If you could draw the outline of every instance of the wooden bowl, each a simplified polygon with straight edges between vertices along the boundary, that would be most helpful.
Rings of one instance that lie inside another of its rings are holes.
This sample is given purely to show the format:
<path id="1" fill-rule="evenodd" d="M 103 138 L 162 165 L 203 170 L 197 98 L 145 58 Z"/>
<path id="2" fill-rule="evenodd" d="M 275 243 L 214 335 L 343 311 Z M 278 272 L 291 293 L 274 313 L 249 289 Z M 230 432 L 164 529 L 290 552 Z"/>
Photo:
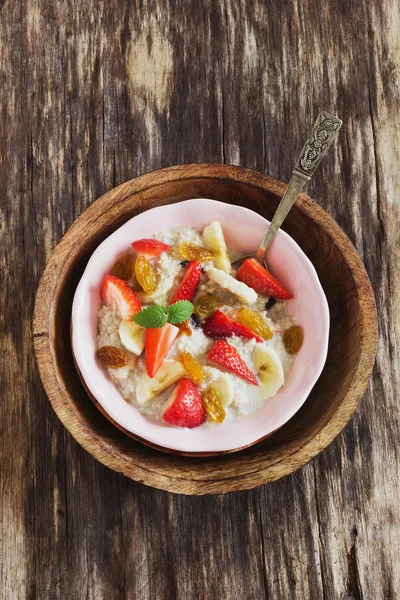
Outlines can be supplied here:
<path id="1" fill-rule="evenodd" d="M 246 169 L 227 165 L 205 164 L 172 167 L 147 174 L 125 183 L 102 196 L 75 221 L 52 254 L 39 285 L 34 316 L 34 348 L 42 382 L 57 415 L 79 443 L 103 464 L 135 480 L 157 488 L 184 494 L 209 494 L 248 489 L 273 481 L 298 469 L 328 445 L 351 418 L 366 387 L 374 362 L 377 338 L 377 327 L 374 297 L 365 269 L 351 242 L 330 217 L 306 195 L 300 195 L 283 227 L 295 240 L 314 264 L 328 300 L 331 320 L 331 330 L 327 362 L 320 378 L 300 411 L 283 427 L 263 441 L 240 452 L 214 457 L 192 457 L 166 454 L 132 439 L 111 423 L 96 407 L 86 392 L 74 364 L 69 335 L 72 300 L 77 285 L 92 252 L 106 237 L 127 220 L 148 208 L 196 197 L 205 197 L 245 206 L 260 213 L 268 219 L 272 217 L 286 186 L 277 180 Z"/>

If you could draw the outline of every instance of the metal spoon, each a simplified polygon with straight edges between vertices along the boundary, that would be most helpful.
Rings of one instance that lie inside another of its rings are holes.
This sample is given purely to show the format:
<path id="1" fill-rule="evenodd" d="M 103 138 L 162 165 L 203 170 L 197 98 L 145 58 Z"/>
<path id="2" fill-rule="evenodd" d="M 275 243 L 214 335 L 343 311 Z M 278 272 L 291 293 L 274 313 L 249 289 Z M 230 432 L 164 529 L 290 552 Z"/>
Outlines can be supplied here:
<path id="1" fill-rule="evenodd" d="M 297 197 L 311 177 L 320 163 L 327 153 L 330 146 L 336 137 L 342 123 L 340 119 L 326 112 L 321 112 L 318 116 L 314 124 L 311 135 L 307 140 L 300 154 L 287 188 L 276 211 L 263 241 L 258 249 L 255 253 L 236 258 L 233 264 L 233 268 L 240 266 L 236 264 L 246 258 L 255 257 L 268 269 L 266 257 L 266 253 L 275 235 L 294 203 Z"/>

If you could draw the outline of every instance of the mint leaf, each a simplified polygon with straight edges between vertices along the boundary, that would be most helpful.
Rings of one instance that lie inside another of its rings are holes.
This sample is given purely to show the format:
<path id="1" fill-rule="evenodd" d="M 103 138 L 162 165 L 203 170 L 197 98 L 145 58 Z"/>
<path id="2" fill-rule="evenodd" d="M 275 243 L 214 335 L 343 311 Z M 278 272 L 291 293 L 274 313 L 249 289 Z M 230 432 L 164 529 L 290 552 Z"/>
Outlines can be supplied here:
<path id="1" fill-rule="evenodd" d="M 181 300 L 176 302 L 169 307 L 167 317 L 169 322 L 173 324 L 180 324 L 189 319 L 192 313 L 194 308 L 192 303 L 186 300 Z"/>
<path id="2" fill-rule="evenodd" d="M 140 326 L 147 328 L 162 328 L 168 321 L 173 324 L 179 324 L 189 319 L 193 311 L 193 303 L 183 300 L 175 303 L 167 309 L 165 306 L 159 305 L 154 305 L 143 308 L 142 310 L 133 317 L 133 321 Z"/>
<path id="3" fill-rule="evenodd" d="M 148 328 L 161 328 L 166 324 L 167 320 L 166 312 L 164 306 L 155 305 L 144 308 L 138 313 L 133 317 L 133 321 L 137 324 L 143 327 Z"/>

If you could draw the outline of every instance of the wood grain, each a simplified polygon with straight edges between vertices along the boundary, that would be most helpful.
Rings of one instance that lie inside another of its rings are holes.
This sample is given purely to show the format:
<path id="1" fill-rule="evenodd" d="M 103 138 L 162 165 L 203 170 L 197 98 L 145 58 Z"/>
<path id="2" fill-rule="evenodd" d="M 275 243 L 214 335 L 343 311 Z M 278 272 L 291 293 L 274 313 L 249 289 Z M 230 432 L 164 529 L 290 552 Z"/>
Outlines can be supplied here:
<path id="1" fill-rule="evenodd" d="M 193 598 L 394 599 L 399 597 L 400 573 L 398 562 L 400 537 L 399 374 L 400 232 L 399 117 L 400 73 L 399 4 L 391 0 L 331 0 L 326 3 L 260 0 L 214 0 L 160 3 L 153 0 L 96 1 L 0 0 L 0 218 L 2 291 L 0 295 L 1 351 L 0 356 L 0 598 L 111 598 Z M 56 244 L 77 216 L 108 189 L 150 170 L 179 163 L 226 162 L 256 169 L 286 181 L 310 124 L 321 108 L 339 114 L 344 121 L 339 141 L 317 173 L 308 193 L 343 227 L 363 259 L 374 288 L 380 327 L 377 361 L 367 394 L 347 428 L 324 452 L 295 474 L 254 491 L 204 498 L 179 497 L 147 488 L 107 469 L 85 452 L 63 428 L 44 394 L 33 360 L 31 325 L 35 293 L 41 273 Z"/>

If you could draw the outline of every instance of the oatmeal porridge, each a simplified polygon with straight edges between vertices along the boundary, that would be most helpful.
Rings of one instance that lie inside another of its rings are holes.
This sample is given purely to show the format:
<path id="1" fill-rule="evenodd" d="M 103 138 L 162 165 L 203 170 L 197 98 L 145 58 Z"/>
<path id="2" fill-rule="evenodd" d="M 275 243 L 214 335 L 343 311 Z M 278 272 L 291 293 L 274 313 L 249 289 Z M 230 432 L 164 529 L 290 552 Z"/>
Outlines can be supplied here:
<path id="1" fill-rule="evenodd" d="M 282 387 L 291 369 L 294 358 L 302 343 L 303 331 L 286 311 L 286 301 L 293 296 L 254 259 L 247 259 L 236 272 L 230 262 L 231 249 L 227 248 L 220 223 L 214 221 L 201 232 L 188 227 L 162 232 L 149 239 L 137 240 L 126 253 L 118 258 L 110 274 L 105 277 L 101 289 L 102 303 L 98 315 L 98 357 L 122 396 L 149 418 L 169 425 L 192 428 L 204 424 L 217 424 L 242 417 L 256 410 Z"/>

